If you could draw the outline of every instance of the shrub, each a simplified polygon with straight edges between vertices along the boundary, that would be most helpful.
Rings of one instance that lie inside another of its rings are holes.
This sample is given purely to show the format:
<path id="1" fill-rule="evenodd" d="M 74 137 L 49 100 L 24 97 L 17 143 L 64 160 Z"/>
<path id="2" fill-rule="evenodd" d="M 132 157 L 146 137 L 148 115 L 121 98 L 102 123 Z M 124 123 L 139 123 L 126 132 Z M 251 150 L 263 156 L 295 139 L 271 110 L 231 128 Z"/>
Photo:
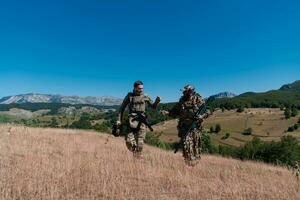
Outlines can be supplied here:
<path id="1" fill-rule="evenodd" d="M 106 133 L 110 132 L 110 129 L 108 125 L 104 123 L 98 124 L 100 123 L 98 123 L 94 125 L 93 129 L 94 129 L 101 132 L 108 132 Z"/>
<path id="2" fill-rule="evenodd" d="M 243 135 L 251 135 L 253 131 L 252 128 L 248 128 L 244 130 Z"/>
<path id="3" fill-rule="evenodd" d="M 289 132 L 293 132 L 295 130 L 294 127 L 295 126 L 290 126 L 292 127 L 289 127 L 287 131 Z"/>
<path id="4" fill-rule="evenodd" d="M 288 108 L 286 108 L 284 112 L 285 118 L 288 119 L 291 117 L 291 110 Z"/>
<path id="5" fill-rule="evenodd" d="M 244 112 L 244 107 L 239 107 L 237 110 L 237 112 L 241 113 Z"/>
<path id="6" fill-rule="evenodd" d="M 291 116 L 294 117 L 298 115 L 298 111 L 297 108 L 293 107 L 291 111 Z"/>
<path id="7" fill-rule="evenodd" d="M 220 124 L 216 124 L 215 129 L 215 133 L 219 133 L 221 130 L 221 125 Z"/>
<path id="8" fill-rule="evenodd" d="M 227 133 L 220 139 L 224 140 L 228 139 L 230 137 L 230 133 Z"/>

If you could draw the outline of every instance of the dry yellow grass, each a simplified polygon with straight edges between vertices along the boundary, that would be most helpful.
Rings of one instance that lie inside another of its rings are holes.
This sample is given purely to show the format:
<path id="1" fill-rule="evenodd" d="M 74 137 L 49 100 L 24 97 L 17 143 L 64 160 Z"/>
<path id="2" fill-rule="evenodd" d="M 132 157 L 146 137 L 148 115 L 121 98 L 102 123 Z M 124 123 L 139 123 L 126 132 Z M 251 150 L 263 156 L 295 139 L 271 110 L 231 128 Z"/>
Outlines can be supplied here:
<path id="1" fill-rule="evenodd" d="M 4 126 L 0 126 L 0 199 L 7 199 L 144 199 L 277 199 L 300 199 L 300 184 L 290 171 L 284 168 L 253 162 L 244 162 L 236 160 L 213 156 L 204 155 L 200 163 L 195 167 L 186 167 L 180 155 L 147 146 L 145 147 L 144 160 L 136 160 L 126 149 L 124 142 L 121 138 L 114 138 L 108 135 L 98 134 L 94 132 L 57 129 L 46 129 Z"/>

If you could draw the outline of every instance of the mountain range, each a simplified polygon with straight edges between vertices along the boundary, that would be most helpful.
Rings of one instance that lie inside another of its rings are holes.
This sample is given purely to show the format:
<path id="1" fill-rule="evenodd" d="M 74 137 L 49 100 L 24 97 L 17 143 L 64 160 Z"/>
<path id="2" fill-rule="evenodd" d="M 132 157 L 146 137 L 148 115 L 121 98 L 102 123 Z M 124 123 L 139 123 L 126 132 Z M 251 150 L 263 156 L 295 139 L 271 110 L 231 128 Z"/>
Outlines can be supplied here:
<path id="1" fill-rule="evenodd" d="M 13 104 L 36 103 L 60 103 L 76 105 L 77 104 L 85 104 L 103 106 L 110 106 L 119 105 L 122 103 L 122 99 L 117 97 L 107 96 L 96 97 L 90 96 L 85 97 L 75 96 L 69 96 L 46 94 L 30 93 L 28 94 L 23 94 L 11 96 L 4 97 L 0 99 L 0 104 Z M 219 100 L 226 99 L 232 99 L 232 101 L 241 100 L 246 98 L 250 98 L 254 100 L 263 99 L 267 101 L 272 101 L 276 99 L 292 99 L 292 100 L 300 98 L 300 80 L 299 80 L 292 83 L 284 85 L 277 90 L 271 90 L 266 92 L 260 93 L 248 92 L 238 95 L 233 94 L 235 93 L 227 92 L 222 92 L 211 96 L 217 99 L 221 99 Z"/>
<path id="2" fill-rule="evenodd" d="M 79 104 L 87 104 L 94 105 L 107 106 L 120 105 L 122 101 L 122 99 L 115 97 L 107 96 L 97 97 L 87 96 L 89 97 L 71 96 L 56 95 L 46 94 L 31 93 L 27 94 L 23 94 L 11 96 L 4 97 L 0 99 L 0 104 L 9 104 L 16 103 L 14 104 L 33 103 L 57 103 L 74 104 L 72 105 Z"/>

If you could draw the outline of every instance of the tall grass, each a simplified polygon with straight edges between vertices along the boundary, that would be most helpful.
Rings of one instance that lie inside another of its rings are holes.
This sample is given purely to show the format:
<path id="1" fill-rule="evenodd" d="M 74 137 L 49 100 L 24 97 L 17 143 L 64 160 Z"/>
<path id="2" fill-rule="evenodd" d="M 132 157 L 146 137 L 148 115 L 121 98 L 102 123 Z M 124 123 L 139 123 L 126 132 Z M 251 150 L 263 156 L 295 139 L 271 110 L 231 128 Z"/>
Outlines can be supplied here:
<path id="1" fill-rule="evenodd" d="M 0 199 L 7 199 L 144 199 L 300 199 L 300 183 L 288 169 L 254 162 L 246 162 L 214 156 L 203 155 L 200 163 L 195 167 L 189 167 L 184 164 L 181 155 L 148 146 L 145 147 L 144 160 L 136 160 L 126 148 L 122 138 L 114 138 L 110 136 L 89 131 L 81 131 L 62 129 L 51 129 L 29 128 L 18 126 L 0 126 Z"/>

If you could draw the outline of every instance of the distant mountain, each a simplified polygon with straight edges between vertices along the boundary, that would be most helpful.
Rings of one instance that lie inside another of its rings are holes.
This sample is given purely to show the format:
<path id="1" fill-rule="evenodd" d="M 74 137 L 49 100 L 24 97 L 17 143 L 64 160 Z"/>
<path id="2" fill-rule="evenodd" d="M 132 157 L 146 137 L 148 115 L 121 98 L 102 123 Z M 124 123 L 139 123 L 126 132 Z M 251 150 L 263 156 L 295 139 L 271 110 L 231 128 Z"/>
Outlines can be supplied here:
<path id="1" fill-rule="evenodd" d="M 4 98 L 0 99 L 0 104 L 9 104 L 16 103 L 14 104 L 33 103 L 55 103 L 74 104 L 72 105 L 81 104 L 88 104 L 93 105 L 108 106 L 119 105 L 122 103 L 122 99 L 114 97 L 106 96 L 99 97 L 95 97 L 87 96 L 89 97 L 71 96 L 64 96 L 60 95 L 42 94 L 30 93 L 28 94 L 24 94 L 12 96 L 2 97 Z"/>
<path id="2" fill-rule="evenodd" d="M 235 94 L 230 92 L 223 92 L 210 96 L 216 99 L 221 98 L 232 98 L 238 95 Z"/>
<path id="3" fill-rule="evenodd" d="M 300 80 L 296 81 L 290 84 L 283 85 L 279 90 L 295 90 L 300 91 Z"/>

